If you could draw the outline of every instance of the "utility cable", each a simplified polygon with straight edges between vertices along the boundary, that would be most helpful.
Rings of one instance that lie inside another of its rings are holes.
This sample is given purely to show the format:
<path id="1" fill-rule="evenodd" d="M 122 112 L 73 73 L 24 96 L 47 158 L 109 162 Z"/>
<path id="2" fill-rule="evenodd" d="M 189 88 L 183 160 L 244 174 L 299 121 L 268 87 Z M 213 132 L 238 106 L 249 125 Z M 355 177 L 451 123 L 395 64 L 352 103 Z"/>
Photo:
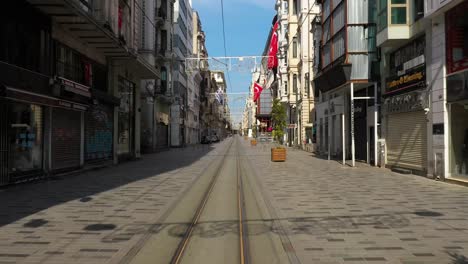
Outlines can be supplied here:
<path id="1" fill-rule="evenodd" d="M 223 0 L 221 0 L 220 3 L 221 3 L 221 7 L 222 23 L 223 38 L 224 50 L 225 57 L 227 57 L 226 39 L 225 28 L 224 10 L 224 5 Z M 227 69 L 227 73 L 228 81 L 231 91 L 231 93 L 233 88 L 232 85 L 230 77 L 229 70 L 230 69 Z"/>

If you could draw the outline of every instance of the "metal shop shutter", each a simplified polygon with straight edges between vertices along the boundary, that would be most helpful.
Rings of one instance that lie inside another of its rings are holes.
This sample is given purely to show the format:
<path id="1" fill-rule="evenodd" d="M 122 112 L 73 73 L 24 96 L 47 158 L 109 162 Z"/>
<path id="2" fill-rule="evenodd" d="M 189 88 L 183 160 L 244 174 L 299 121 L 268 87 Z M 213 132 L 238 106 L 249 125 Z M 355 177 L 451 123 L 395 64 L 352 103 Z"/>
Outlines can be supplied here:
<path id="1" fill-rule="evenodd" d="M 7 102 L 0 99 L 0 185 L 8 184 L 9 180 L 8 173 L 8 152 L 9 148 L 8 133 L 8 107 Z"/>
<path id="2" fill-rule="evenodd" d="M 415 111 L 406 113 L 392 114 L 388 115 L 387 136 L 387 165 L 416 170 L 426 171 L 427 165 L 427 125 L 425 111 Z"/>
<path id="3" fill-rule="evenodd" d="M 93 105 L 85 114 L 85 161 L 90 163 L 108 160 L 112 158 L 113 152 L 113 107 L 105 105 Z"/>
<path id="4" fill-rule="evenodd" d="M 58 108 L 54 108 L 52 111 L 52 129 L 51 152 L 52 170 L 59 170 L 69 168 L 76 168 L 80 166 L 81 138 L 81 112 L 62 109 Z"/>

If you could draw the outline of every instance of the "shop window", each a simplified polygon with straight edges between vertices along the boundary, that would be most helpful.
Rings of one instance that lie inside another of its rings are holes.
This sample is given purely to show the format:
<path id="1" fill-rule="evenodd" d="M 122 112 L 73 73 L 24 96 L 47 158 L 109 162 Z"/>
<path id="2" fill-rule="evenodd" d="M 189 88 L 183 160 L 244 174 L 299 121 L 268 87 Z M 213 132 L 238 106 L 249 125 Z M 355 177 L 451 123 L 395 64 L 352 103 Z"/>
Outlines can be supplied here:
<path id="1" fill-rule="evenodd" d="M 34 105 L 16 103 L 11 105 L 9 115 L 11 124 L 9 129 L 10 151 L 10 172 L 15 174 L 28 172 L 42 169 L 43 137 L 43 116 L 42 107 Z"/>
<path id="2" fill-rule="evenodd" d="M 450 104 L 450 136 L 449 138 L 450 142 L 449 146 L 451 146 L 449 151 L 450 163 L 450 171 L 452 176 L 459 177 L 468 177 L 468 123 L 467 121 L 468 111 L 465 104 L 460 103 Z"/>
<path id="3" fill-rule="evenodd" d="M 447 69 L 448 73 L 452 73 L 463 70 L 468 69 L 468 20 L 466 19 L 466 15 L 468 12 L 468 2 L 465 2 L 454 8 L 448 11 L 446 15 L 447 49 Z"/>

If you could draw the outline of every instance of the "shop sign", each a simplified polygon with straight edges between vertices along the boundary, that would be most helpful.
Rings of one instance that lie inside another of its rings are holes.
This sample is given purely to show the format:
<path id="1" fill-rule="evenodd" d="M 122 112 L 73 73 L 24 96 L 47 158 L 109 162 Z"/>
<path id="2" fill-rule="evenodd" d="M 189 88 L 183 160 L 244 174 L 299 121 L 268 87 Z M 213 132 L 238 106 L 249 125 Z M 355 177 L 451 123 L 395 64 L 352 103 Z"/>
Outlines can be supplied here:
<path id="1" fill-rule="evenodd" d="M 297 128 L 297 124 L 288 124 L 288 128 L 291 129 Z"/>
<path id="2" fill-rule="evenodd" d="M 89 108 L 88 107 L 84 105 L 61 100 L 60 99 L 57 103 L 57 107 L 58 106 L 66 108 L 78 110 L 85 111 Z"/>
<path id="3" fill-rule="evenodd" d="M 408 71 L 404 75 L 392 77 L 386 79 L 386 94 L 391 94 L 399 91 L 406 90 L 412 88 L 420 88 L 425 87 L 426 77 L 426 72 L 425 63 L 419 66 Z"/>
<path id="4" fill-rule="evenodd" d="M 72 81 L 61 77 L 59 77 L 60 84 L 63 86 L 64 90 L 83 96 L 87 97 L 91 97 L 90 89 L 88 86 L 82 85 L 78 83 Z"/>
<path id="5" fill-rule="evenodd" d="M 425 54 L 425 36 L 421 36 L 408 44 L 390 54 L 390 71 L 389 73 L 390 77 L 386 79 L 386 94 L 397 93 L 395 92 L 411 89 L 416 89 L 425 86 L 426 79 Z"/>
<path id="6" fill-rule="evenodd" d="M 386 98 L 384 102 L 384 109 L 383 109 L 386 114 L 407 112 L 423 110 L 427 105 L 427 101 L 426 91 L 416 91 L 407 93 Z"/>

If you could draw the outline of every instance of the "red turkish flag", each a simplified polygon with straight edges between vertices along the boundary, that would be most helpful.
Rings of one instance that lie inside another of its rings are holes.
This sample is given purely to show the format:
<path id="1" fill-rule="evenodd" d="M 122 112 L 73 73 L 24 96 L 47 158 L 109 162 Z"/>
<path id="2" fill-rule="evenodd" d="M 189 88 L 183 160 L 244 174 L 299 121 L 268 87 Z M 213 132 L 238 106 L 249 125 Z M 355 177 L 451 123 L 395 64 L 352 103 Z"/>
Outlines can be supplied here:
<path id="1" fill-rule="evenodd" d="M 273 28 L 273 31 L 271 39 L 269 51 L 268 56 L 269 56 L 268 61 L 268 69 L 272 69 L 277 67 L 278 65 L 278 60 L 277 56 L 278 48 L 278 32 L 277 32 L 279 24 L 276 22 Z"/>
<path id="2" fill-rule="evenodd" d="M 254 83 L 254 101 L 255 103 L 258 99 L 260 95 L 263 90 L 263 87 L 258 84 L 259 83 Z"/>

